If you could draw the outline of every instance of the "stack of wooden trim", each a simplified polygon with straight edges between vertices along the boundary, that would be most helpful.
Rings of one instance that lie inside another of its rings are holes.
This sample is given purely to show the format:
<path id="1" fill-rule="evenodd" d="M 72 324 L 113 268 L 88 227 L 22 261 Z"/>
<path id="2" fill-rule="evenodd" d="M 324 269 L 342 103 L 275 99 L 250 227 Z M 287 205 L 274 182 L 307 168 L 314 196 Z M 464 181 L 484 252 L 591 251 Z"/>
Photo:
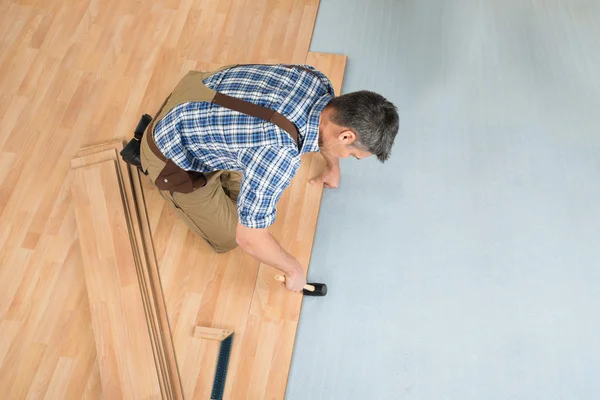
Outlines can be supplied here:
<path id="1" fill-rule="evenodd" d="M 139 174 L 120 159 L 118 153 L 123 147 L 122 141 L 114 141 L 109 143 L 81 150 L 71 164 L 73 177 L 72 192 L 83 259 L 83 263 L 104 398 L 145 399 L 149 398 L 182 399 L 182 388 L 174 351 L 169 325 Z"/>

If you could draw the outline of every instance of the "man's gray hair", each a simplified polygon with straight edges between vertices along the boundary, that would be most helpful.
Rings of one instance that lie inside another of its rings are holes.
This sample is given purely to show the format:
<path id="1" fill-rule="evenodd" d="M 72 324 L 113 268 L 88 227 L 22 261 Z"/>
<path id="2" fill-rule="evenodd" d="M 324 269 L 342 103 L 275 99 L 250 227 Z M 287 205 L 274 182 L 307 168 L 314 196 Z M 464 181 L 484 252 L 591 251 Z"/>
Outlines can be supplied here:
<path id="1" fill-rule="evenodd" d="M 354 146 L 365 150 L 375 155 L 379 161 L 384 162 L 389 158 L 393 144 L 399 128 L 399 118 L 396 107 L 381 95 L 370 91 L 357 91 L 336 97 L 327 105 L 333 107 L 332 121 L 337 125 L 350 129 L 356 133 L 357 139 Z"/>

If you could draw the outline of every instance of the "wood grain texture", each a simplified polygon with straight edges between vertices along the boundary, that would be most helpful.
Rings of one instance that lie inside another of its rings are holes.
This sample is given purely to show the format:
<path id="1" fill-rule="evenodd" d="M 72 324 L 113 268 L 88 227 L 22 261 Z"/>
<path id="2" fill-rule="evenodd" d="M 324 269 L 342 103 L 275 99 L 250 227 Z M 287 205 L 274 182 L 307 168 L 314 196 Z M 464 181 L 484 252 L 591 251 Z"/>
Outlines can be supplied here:
<path id="1" fill-rule="evenodd" d="M 160 274 L 147 212 L 140 174 L 137 168 L 129 167 L 135 204 L 131 208 L 135 210 L 133 224 L 139 224 L 140 229 L 138 242 L 138 248 L 142 249 L 141 254 L 141 262 L 143 279 L 148 298 L 148 312 L 154 337 L 155 358 L 163 375 L 161 381 L 165 382 L 166 398 L 178 400 L 183 398 L 183 390 L 173 342 Z"/>
<path id="2" fill-rule="evenodd" d="M 144 4 L 130 0 L 76 0 L 68 2 L 50 1 L 8 0 L 0 3 L 0 196 L 0 392 L 7 398 L 101 398 L 101 388 L 75 218 L 70 193 L 70 162 L 80 148 L 129 136 L 142 113 L 153 113 L 183 74 L 190 69 L 209 69 L 231 63 L 271 62 L 302 63 L 306 60 L 319 0 L 168 0 Z M 259 266 L 252 258 L 236 251 L 225 260 L 209 252 L 200 239 L 193 237 L 143 179 L 144 192 L 158 260 L 186 398 L 207 398 L 206 385 L 199 384 L 205 375 L 211 381 L 216 353 L 213 345 L 204 352 L 204 342 L 191 336 L 196 325 L 233 329 L 246 324 Z M 318 206 L 318 200 L 313 198 L 302 209 Z M 235 352 L 240 350 L 236 332 Z M 203 358 L 212 366 L 206 371 Z M 319 159 L 311 168 L 317 171 Z M 165 265 L 174 261 L 176 267 Z"/>
<path id="3" fill-rule="evenodd" d="M 161 398 L 161 391 L 142 297 L 138 279 L 134 250 L 130 236 L 127 215 L 128 211 L 115 161 L 110 160 L 75 169 L 73 173 L 72 192 L 83 260 L 83 265 L 99 364 L 103 396 L 110 398 Z"/>
<path id="4" fill-rule="evenodd" d="M 115 162 L 116 170 L 121 186 L 123 196 L 129 236 L 135 261 L 140 293 L 143 304 L 151 342 L 162 397 L 166 399 L 179 399 L 183 397 L 180 378 L 178 371 L 164 299 L 149 226 L 139 172 L 125 163 L 118 153 L 123 147 L 123 142 L 119 139 L 99 145 L 91 146 L 80 150 L 71 162 L 72 168 L 79 168 L 110 160 Z"/>

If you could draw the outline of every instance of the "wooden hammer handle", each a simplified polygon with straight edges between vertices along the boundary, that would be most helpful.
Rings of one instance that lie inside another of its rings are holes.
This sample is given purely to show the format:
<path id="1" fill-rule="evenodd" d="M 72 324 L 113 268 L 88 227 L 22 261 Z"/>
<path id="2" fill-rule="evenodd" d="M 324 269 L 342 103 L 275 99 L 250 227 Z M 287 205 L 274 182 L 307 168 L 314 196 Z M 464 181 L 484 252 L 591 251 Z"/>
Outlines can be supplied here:
<path id="1" fill-rule="evenodd" d="M 313 292 L 315 291 L 315 287 L 312 285 L 306 284 L 305 286 L 304 284 L 304 289 L 308 291 Z M 277 281 L 284 282 L 284 284 L 286 280 L 285 276 L 281 275 L 276 275 L 275 278 Z"/>

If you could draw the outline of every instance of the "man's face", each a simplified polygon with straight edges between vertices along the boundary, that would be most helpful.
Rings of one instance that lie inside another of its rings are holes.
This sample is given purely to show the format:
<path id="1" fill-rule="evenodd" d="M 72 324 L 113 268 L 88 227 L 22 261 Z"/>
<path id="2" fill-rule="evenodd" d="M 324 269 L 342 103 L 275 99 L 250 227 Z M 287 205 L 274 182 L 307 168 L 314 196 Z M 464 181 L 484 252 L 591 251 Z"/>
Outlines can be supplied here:
<path id="1" fill-rule="evenodd" d="M 337 158 L 343 158 L 354 157 L 357 159 L 363 159 L 373 154 L 357 146 L 357 137 L 356 133 L 349 129 L 336 125 L 331 119 L 331 113 L 325 110 L 321 117 L 319 133 L 319 143 L 320 151 Z"/>
<path id="2" fill-rule="evenodd" d="M 356 136 L 352 131 L 344 131 L 344 132 L 338 133 L 337 136 L 332 136 L 327 147 L 326 145 L 325 151 L 337 158 L 344 158 L 353 157 L 359 160 L 373 155 L 367 151 L 355 146 Z"/>

